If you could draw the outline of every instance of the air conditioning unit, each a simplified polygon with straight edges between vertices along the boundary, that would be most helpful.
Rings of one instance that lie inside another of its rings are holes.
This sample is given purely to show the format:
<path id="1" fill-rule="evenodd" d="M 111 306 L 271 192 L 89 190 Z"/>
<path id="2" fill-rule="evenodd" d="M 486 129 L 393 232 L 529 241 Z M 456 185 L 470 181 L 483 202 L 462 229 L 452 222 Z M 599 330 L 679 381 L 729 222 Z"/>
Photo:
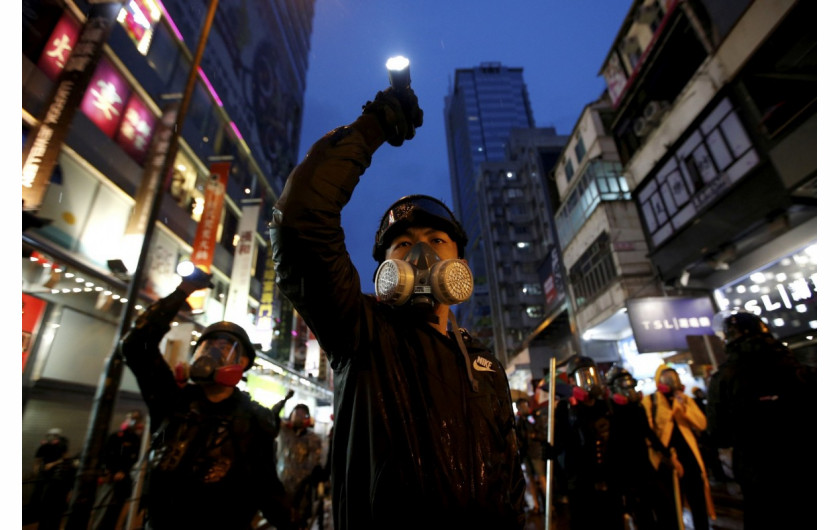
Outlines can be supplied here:
<path id="1" fill-rule="evenodd" d="M 643 111 L 642 117 L 649 122 L 658 122 L 664 114 L 670 108 L 670 104 L 666 101 L 662 100 L 653 100 L 648 102 Z"/>
<path id="2" fill-rule="evenodd" d="M 639 117 L 634 121 L 632 126 L 634 134 L 640 138 L 645 137 L 654 127 L 654 125 L 643 117 Z"/>

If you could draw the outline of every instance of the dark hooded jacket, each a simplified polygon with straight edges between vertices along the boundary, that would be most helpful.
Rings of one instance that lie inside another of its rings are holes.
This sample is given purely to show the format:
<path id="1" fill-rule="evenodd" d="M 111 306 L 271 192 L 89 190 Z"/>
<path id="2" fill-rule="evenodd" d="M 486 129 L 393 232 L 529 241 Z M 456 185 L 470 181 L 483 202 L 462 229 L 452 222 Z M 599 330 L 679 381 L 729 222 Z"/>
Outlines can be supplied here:
<path id="1" fill-rule="evenodd" d="M 365 528 L 522 528 L 524 524 L 524 477 L 518 462 L 512 403 L 504 366 L 487 351 L 464 334 L 469 359 L 460 352 L 452 331 L 445 337 L 426 322 L 362 293 L 359 276 L 346 251 L 339 215 L 382 140 L 378 124 L 369 116 L 362 116 L 350 126 L 338 128 L 319 140 L 291 175 L 275 208 L 271 234 L 276 281 L 318 339 L 335 373 L 335 417 L 331 476 L 335 525 L 338 530 Z M 470 376 L 478 382 L 477 391 L 471 387 Z"/>
<path id="2" fill-rule="evenodd" d="M 788 485 L 810 481 L 816 470 L 816 369 L 800 364 L 791 351 L 779 341 L 769 335 L 743 337 L 726 344 L 727 358 L 710 380 L 707 405 L 708 429 L 713 443 L 719 447 L 732 447 L 735 478 L 742 483 L 778 483 Z M 784 465 L 777 465 L 780 454 L 786 454 Z"/>

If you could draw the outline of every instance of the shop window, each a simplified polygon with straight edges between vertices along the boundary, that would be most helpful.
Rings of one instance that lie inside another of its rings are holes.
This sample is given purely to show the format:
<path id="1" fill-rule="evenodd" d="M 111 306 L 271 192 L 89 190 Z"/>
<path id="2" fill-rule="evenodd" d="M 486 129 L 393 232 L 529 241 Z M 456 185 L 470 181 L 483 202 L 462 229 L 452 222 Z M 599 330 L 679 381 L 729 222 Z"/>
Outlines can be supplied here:
<path id="1" fill-rule="evenodd" d="M 611 283 L 617 274 L 610 250 L 609 237 L 606 232 L 602 232 L 596 240 L 575 263 L 570 269 L 570 280 L 579 305 L 583 305 L 589 302 Z"/>

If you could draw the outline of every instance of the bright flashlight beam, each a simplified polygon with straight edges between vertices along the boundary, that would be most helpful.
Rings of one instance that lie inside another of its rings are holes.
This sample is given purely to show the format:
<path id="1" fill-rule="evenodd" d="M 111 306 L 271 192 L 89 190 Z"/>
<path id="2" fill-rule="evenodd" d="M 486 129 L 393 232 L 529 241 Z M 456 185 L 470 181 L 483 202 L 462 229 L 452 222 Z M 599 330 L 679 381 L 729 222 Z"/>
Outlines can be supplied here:
<path id="1" fill-rule="evenodd" d="M 411 82 L 410 76 L 409 60 L 402 56 L 390 57 L 386 63 L 389 75 L 389 82 L 394 89 L 408 88 Z"/>
<path id="2" fill-rule="evenodd" d="M 409 60 L 402 56 L 390 57 L 386 63 L 386 69 L 393 71 L 399 71 L 409 66 Z"/>

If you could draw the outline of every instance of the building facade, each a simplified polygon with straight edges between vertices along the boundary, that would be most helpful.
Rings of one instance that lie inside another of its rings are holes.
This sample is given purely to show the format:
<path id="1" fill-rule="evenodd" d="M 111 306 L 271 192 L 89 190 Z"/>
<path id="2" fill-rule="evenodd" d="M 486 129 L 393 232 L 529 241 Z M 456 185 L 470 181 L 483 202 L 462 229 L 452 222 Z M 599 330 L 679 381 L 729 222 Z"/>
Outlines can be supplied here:
<path id="1" fill-rule="evenodd" d="M 563 347 L 559 334 L 570 340 L 568 325 L 561 330 L 562 316 L 554 324 L 559 339 L 548 345 L 548 333 L 536 336 L 533 331 L 560 313 L 568 314 L 565 285 L 557 257 L 557 243 L 553 214 L 556 199 L 552 200 L 553 183 L 551 172 L 569 137 L 557 135 L 553 128 L 512 129 L 507 143 L 504 161 L 481 163 L 478 184 L 478 193 L 485 249 L 495 351 L 510 364 L 521 364 L 529 383 L 533 365 L 545 366 L 556 348 Z M 520 354 L 527 347 L 527 353 Z"/>
<path id="2" fill-rule="evenodd" d="M 270 405 L 291 388 L 312 407 L 332 401 L 328 377 L 294 354 L 292 312 L 276 303 L 267 229 L 270 210 L 297 158 L 314 5 L 312 1 L 218 2 L 192 93 L 185 94 L 208 9 L 208 2 L 143 0 L 118 4 L 108 20 L 104 8 L 81 0 L 28 0 L 23 2 L 23 48 L 22 125 L 24 156 L 22 257 L 23 325 L 23 474 L 28 476 L 37 443 L 49 428 L 60 427 L 70 439 L 70 455 L 82 451 L 93 397 L 107 358 L 113 353 L 123 323 L 179 284 L 176 266 L 184 260 L 206 260 L 214 285 L 204 297 L 191 302 L 193 313 L 182 312 L 161 347 L 171 365 L 188 360 L 193 342 L 205 325 L 223 319 L 242 323 L 262 352 L 245 385 L 256 399 Z M 161 196 L 143 271 L 134 272 L 143 233 L 131 230 L 137 214 L 154 194 L 146 186 L 160 174 Z M 56 156 L 40 197 L 27 186 L 28 164 L 36 148 Z M 123 369 L 112 429 L 116 429 L 125 409 L 144 408 L 132 373 Z M 170 173 L 162 175 L 161 168 L 180 99 L 190 96 Z M 54 126 L 54 141 L 43 144 L 44 132 L 60 102 L 65 122 Z M 133 274 L 139 275 L 135 307 L 126 309 Z"/>
<path id="3" fill-rule="evenodd" d="M 680 2 L 667 0 L 635 1 L 600 70 L 607 84 L 613 116 L 610 127 L 650 253 L 650 260 L 664 292 L 659 297 L 678 304 L 681 298 L 697 299 L 706 306 L 698 328 L 683 330 L 696 335 L 711 333 L 705 319 L 714 311 L 741 308 L 756 313 L 805 360 L 816 365 L 817 320 L 816 315 L 816 3 L 799 1 Z M 654 352 L 658 336 L 670 335 L 674 329 L 644 327 L 630 304 L 631 323 L 640 352 Z M 698 365 L 714 368 L 718 360 L 712 348 L 688 348 L 682 339 L 683 361 L 699 377 Z M 649 317 L 646 323 L 668 321 Z"/>
<path id="4" fill-rule="evenodd" d="M 482 232 L 481 211 L 477 190 L 481 163 L 505 160 L 507 140 L 513 128 L 533 128 L 534 122 L 531 107 L 523 77 L 523 69 L 505 66 L 497 62 L 487 62 L 473 68 L 456 69 L 454 83 L 445 100 L 444 119 L 451 178 L 453 209 L 468 234 L 469 240 L 466 254 L 475 277 L 475 288 L 472 298 L 458 307 L 459 324 L 467 328 L 486 344 L 494 344 L 487 265 L 485 261 L 486 245 Z"/>

